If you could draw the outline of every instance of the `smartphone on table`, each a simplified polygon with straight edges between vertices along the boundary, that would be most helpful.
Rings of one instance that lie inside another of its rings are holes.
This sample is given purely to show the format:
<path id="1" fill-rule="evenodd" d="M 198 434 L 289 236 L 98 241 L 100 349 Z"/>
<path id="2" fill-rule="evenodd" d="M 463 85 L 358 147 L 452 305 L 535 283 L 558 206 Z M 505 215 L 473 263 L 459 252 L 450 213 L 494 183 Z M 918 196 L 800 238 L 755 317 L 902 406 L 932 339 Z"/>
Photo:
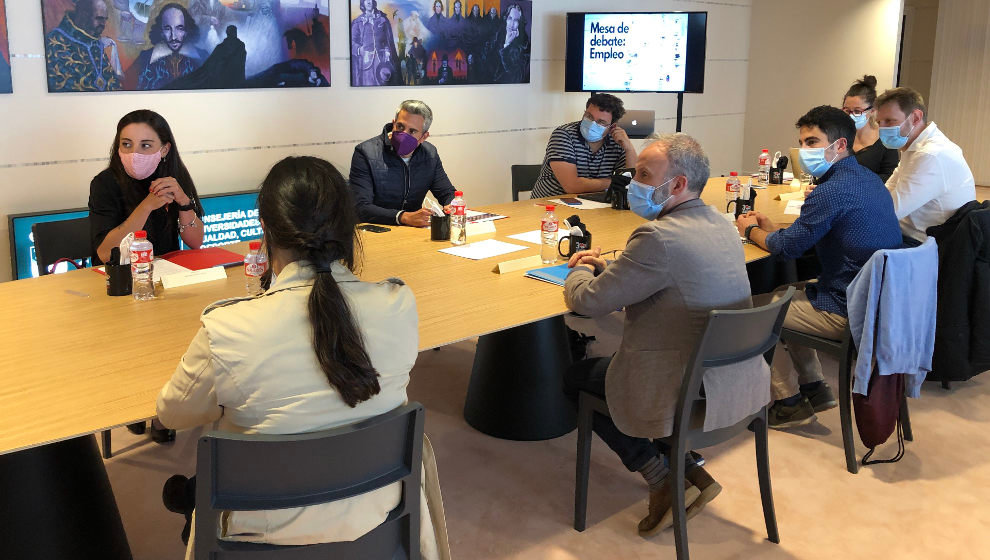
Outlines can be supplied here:
<path id="1" fill-rule="evenodd" d="M 391 228 L 386 227 L 372 224 L 362 224 L 357 226 L 357 229 L 374 233 L 382 233 L 386 232 L 391 231 Z"/>

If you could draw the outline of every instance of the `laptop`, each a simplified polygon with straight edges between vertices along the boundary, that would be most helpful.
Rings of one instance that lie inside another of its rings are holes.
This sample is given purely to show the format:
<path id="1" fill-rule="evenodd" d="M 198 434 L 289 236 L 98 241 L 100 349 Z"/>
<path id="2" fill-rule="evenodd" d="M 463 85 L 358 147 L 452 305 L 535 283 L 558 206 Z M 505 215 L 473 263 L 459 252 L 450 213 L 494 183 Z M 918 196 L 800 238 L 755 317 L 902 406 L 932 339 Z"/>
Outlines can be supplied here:
<path id="1" fill-rule="evenodd" d="M 647 137 L 654 132 L 655 126 L 655 112 L 652 110 L 627 110 L 623 117 L 618 121 L 617 125 L 623 129 L 631 139 L 642 139 Z"/>

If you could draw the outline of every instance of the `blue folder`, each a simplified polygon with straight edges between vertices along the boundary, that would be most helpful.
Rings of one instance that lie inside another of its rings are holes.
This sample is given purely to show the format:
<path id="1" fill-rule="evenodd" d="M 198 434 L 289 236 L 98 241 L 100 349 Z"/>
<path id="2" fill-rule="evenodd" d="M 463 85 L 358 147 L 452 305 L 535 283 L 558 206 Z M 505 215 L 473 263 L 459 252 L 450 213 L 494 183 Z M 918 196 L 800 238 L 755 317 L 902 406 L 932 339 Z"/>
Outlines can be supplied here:
<path id="1" fill-rule="evenodd" d="M 566 278 L 571 270 L 566 263 L 559 265 L 530 270 L 525 273 L 525 276 L 528 277 L 562 286 L 564 286 Z"/>

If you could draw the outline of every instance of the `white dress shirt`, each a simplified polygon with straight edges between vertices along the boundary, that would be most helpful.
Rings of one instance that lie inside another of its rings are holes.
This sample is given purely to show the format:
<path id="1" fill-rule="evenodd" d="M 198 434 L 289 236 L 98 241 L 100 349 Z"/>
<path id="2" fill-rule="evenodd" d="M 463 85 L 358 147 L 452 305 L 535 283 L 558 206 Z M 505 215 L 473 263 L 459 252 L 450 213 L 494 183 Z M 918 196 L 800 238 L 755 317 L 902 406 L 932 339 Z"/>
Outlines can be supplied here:
<path id="1" fill-rule="evenodd" d="M 975 199 L 975 187 L 974 178 L 960 148 L 952 142 L 931 122 L 901 155 L 900 163 L 885 184 L 893 199 L 895 211 L 904 235 L 919 241 L 925 241 L 927 228 L 944 223 L 962 206 Z"/>
<path id="2" fill-rule="evenodd" d="M 388 412 L 405 403 L 409 375 L 418 355 L 418 318 L 412 289 L 396 281 L 362 282 L 340 263 L 333 264 L 331 272 L 346 300 L 373 366 L 379 374 L 380 393 L 350 408 L 327 379 L 312 348 L 312 330 L 307 307 L 315 273 L 307 262 L 287 264 L 264 296 L 218 302 L 203 312 L 202 325 L 171 379 L 158 395 L 157 415 L 165 425 L 179 430 L 218 421 L 220 430 L 242 433 L 289 434 L 316 431 L 353 423 Z M 354 540 L 380 524 L 400 500 L 401 482 L 359 496 L 315 506 L 268 511 L 229 512 L 222 537 L 235 540 L 281 544 L 300 544 Z"/>

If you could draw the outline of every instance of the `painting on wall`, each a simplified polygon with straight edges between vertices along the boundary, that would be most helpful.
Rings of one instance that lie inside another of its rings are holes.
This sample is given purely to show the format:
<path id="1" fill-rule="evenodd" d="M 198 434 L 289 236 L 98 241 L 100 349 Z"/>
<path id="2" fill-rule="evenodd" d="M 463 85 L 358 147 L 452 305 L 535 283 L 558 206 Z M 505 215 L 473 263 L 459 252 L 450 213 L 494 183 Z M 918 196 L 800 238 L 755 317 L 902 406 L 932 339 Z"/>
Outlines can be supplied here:
<path id="1" fill-rule="evenodd" d="M 330 86 L 329 0 L 42 0 L 48 92 L 88 92 L 154 90 L 177 90 Z"/>
<path id="2" fill-rule="evenodd" d="M 11 71 L 10 60 L 11 59 L 7 37 L 7 28 L 5 10 L 5 0 L 0 0 L 0 94 L 11 93 L 12 91 Z"/>
<path id="3" fill-rule="evenodd" d="M 530 77 L 532 2 L 528 0 L 350 0 L 350 39 L 351 85 L 357 87 L 514 83 L 529 83 Z"/>

